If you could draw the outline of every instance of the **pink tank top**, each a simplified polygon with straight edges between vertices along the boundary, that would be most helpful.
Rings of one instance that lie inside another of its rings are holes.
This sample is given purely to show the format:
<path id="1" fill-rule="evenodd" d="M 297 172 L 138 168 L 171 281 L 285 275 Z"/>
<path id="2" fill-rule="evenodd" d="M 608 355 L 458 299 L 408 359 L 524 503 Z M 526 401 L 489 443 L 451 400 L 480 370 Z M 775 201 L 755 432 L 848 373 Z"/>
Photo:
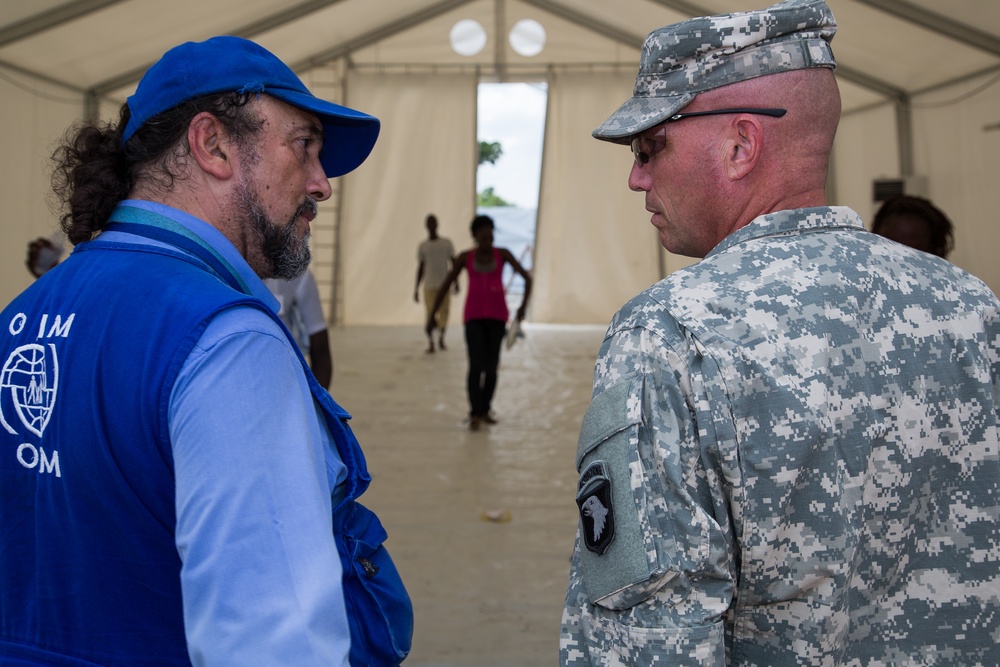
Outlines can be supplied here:
<path id="1" fill-rule="evenodd" d="M 497 248 L 493 248 L 494 267 L 492 271 L 482 272 L 476 270 L 474 264 L 475 250 L 469 252 L 466 261 L 466 266 L 469 279 L 469 283 L 464 312 L 464 321 L 479 319 L 486 319 L 506 321 L 509 315 L 506 303 L 502 281 L 503 259 L 500 252 Z"/>

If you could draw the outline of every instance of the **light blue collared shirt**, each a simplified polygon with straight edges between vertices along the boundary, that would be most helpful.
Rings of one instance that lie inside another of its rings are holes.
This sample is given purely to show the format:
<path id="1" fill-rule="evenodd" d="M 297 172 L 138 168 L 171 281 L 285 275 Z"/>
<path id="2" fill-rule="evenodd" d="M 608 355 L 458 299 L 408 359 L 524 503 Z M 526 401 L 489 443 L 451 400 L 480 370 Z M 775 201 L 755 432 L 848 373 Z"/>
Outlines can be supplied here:
<path id="1" fill-rule="evenodd" d="M 342 570 L 331 526 L 331 493 L 346 480 L 346 473 L 321 411 L 313 400 L 297 354 L 278 325 L 265 314 L 251 307 L 236 307 L 218 315 L 210 323 L 180 370 L 170 399 L 169 424 L 176 480 L 176 543 L 182 562 L 181 581 L 188 652 L 195 667 L 245 665 L 294 667 L 347 666 L 350 642 L 341 582 Z M 154 211 L 179 223 L 205 241 L 233 267 L 254 295 L 277 313 L 278 302 L 222 232 L 194 217 L 164 205 L 129 199 L 122 204 Z M 121 232 L 105 232 L 103 239 L 160 246 L 156 241 Z"/>

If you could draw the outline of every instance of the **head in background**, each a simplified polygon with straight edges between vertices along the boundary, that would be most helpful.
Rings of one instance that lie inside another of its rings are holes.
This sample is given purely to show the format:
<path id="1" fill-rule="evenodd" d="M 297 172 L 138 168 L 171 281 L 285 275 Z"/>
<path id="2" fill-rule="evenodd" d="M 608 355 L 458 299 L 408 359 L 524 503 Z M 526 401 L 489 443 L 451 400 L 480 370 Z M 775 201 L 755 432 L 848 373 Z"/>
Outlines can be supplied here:
<path id="1" fill-rule="evenodd" d="M 477 215 L 473 220 L 470 226 L 470 232 L 475 241 L 477 246 L 481 248 L 492 248 L 493 240 L 494 223 L 491 217 L 484 215 Z"/>
<path id="2" fill-rule="evenodd" d="M 946 259 L 954 246 L 954 230 L 951 222 L 944 213 L 925 198 L 908 195 L 899 195 L 885 201 L 876 214 L 872 227 L 872 232 L 912 248 L 933 254 Z"/>

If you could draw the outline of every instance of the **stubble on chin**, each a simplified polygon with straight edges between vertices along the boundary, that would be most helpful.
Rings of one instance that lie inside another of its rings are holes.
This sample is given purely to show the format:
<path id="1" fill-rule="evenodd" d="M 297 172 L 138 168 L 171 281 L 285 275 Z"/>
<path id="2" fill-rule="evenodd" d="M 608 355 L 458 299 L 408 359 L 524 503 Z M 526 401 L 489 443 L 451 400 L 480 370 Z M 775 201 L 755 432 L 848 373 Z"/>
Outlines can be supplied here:
<path id="1" fill-rule="evenodd" d="M 311 261 L 310 235 L 308 231 L 299 236 L 297 229 L 300 217 L 305 213 L 310 212 L 314 218 L 317 207 L 316 203 L 312 198 L 308 198 L 282 227 L 269 222 L 270 232 L 266 238 L 263 255 L 272 263 L 273 277 L 281 279 L 290 280 L 298 277 L 306 271 Z"/>
<path id="2" fill-rule="evenodd" d="M 300 216 L 307 211 L 315 214 L 317 203 L 311 198 L 307 198 L 285 224 L 276 224 L 269 217 L 257 193 L 251 185 L 245 182 L 240 184 L 235 194 L 233 203 L 238 219 L 238 226 L 242 231 L 244 242 L 244 255 L 253 270 L 262 278 L 273 278 L 289 280 L 299 277 L 306 271 L 311 260 L 311 251 L 309 245 L 310 236 L 309 231 L 299 237 L 297 229 Z"/>

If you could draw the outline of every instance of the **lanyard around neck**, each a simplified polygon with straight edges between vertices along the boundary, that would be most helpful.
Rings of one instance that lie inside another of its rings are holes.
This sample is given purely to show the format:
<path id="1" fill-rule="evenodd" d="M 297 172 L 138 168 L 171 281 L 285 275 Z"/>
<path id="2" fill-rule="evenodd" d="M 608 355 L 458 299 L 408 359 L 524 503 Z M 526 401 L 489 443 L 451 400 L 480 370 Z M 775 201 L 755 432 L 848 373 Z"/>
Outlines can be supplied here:
<path id="1" fill-rule="evenodd" d="M 105 227 L 105 231 L 119 231 L 139 236 L 171 245 L 186 251 L 203 261 L 209 268 L 234 289 L 248 295 L 252 295 L 251 290 L 235 268 L 217 251 L 201 238 L 182 225 L 165 216 L 143 209 L 125 205 L 119 205 L 109 218 L 110 224 Z"/>

